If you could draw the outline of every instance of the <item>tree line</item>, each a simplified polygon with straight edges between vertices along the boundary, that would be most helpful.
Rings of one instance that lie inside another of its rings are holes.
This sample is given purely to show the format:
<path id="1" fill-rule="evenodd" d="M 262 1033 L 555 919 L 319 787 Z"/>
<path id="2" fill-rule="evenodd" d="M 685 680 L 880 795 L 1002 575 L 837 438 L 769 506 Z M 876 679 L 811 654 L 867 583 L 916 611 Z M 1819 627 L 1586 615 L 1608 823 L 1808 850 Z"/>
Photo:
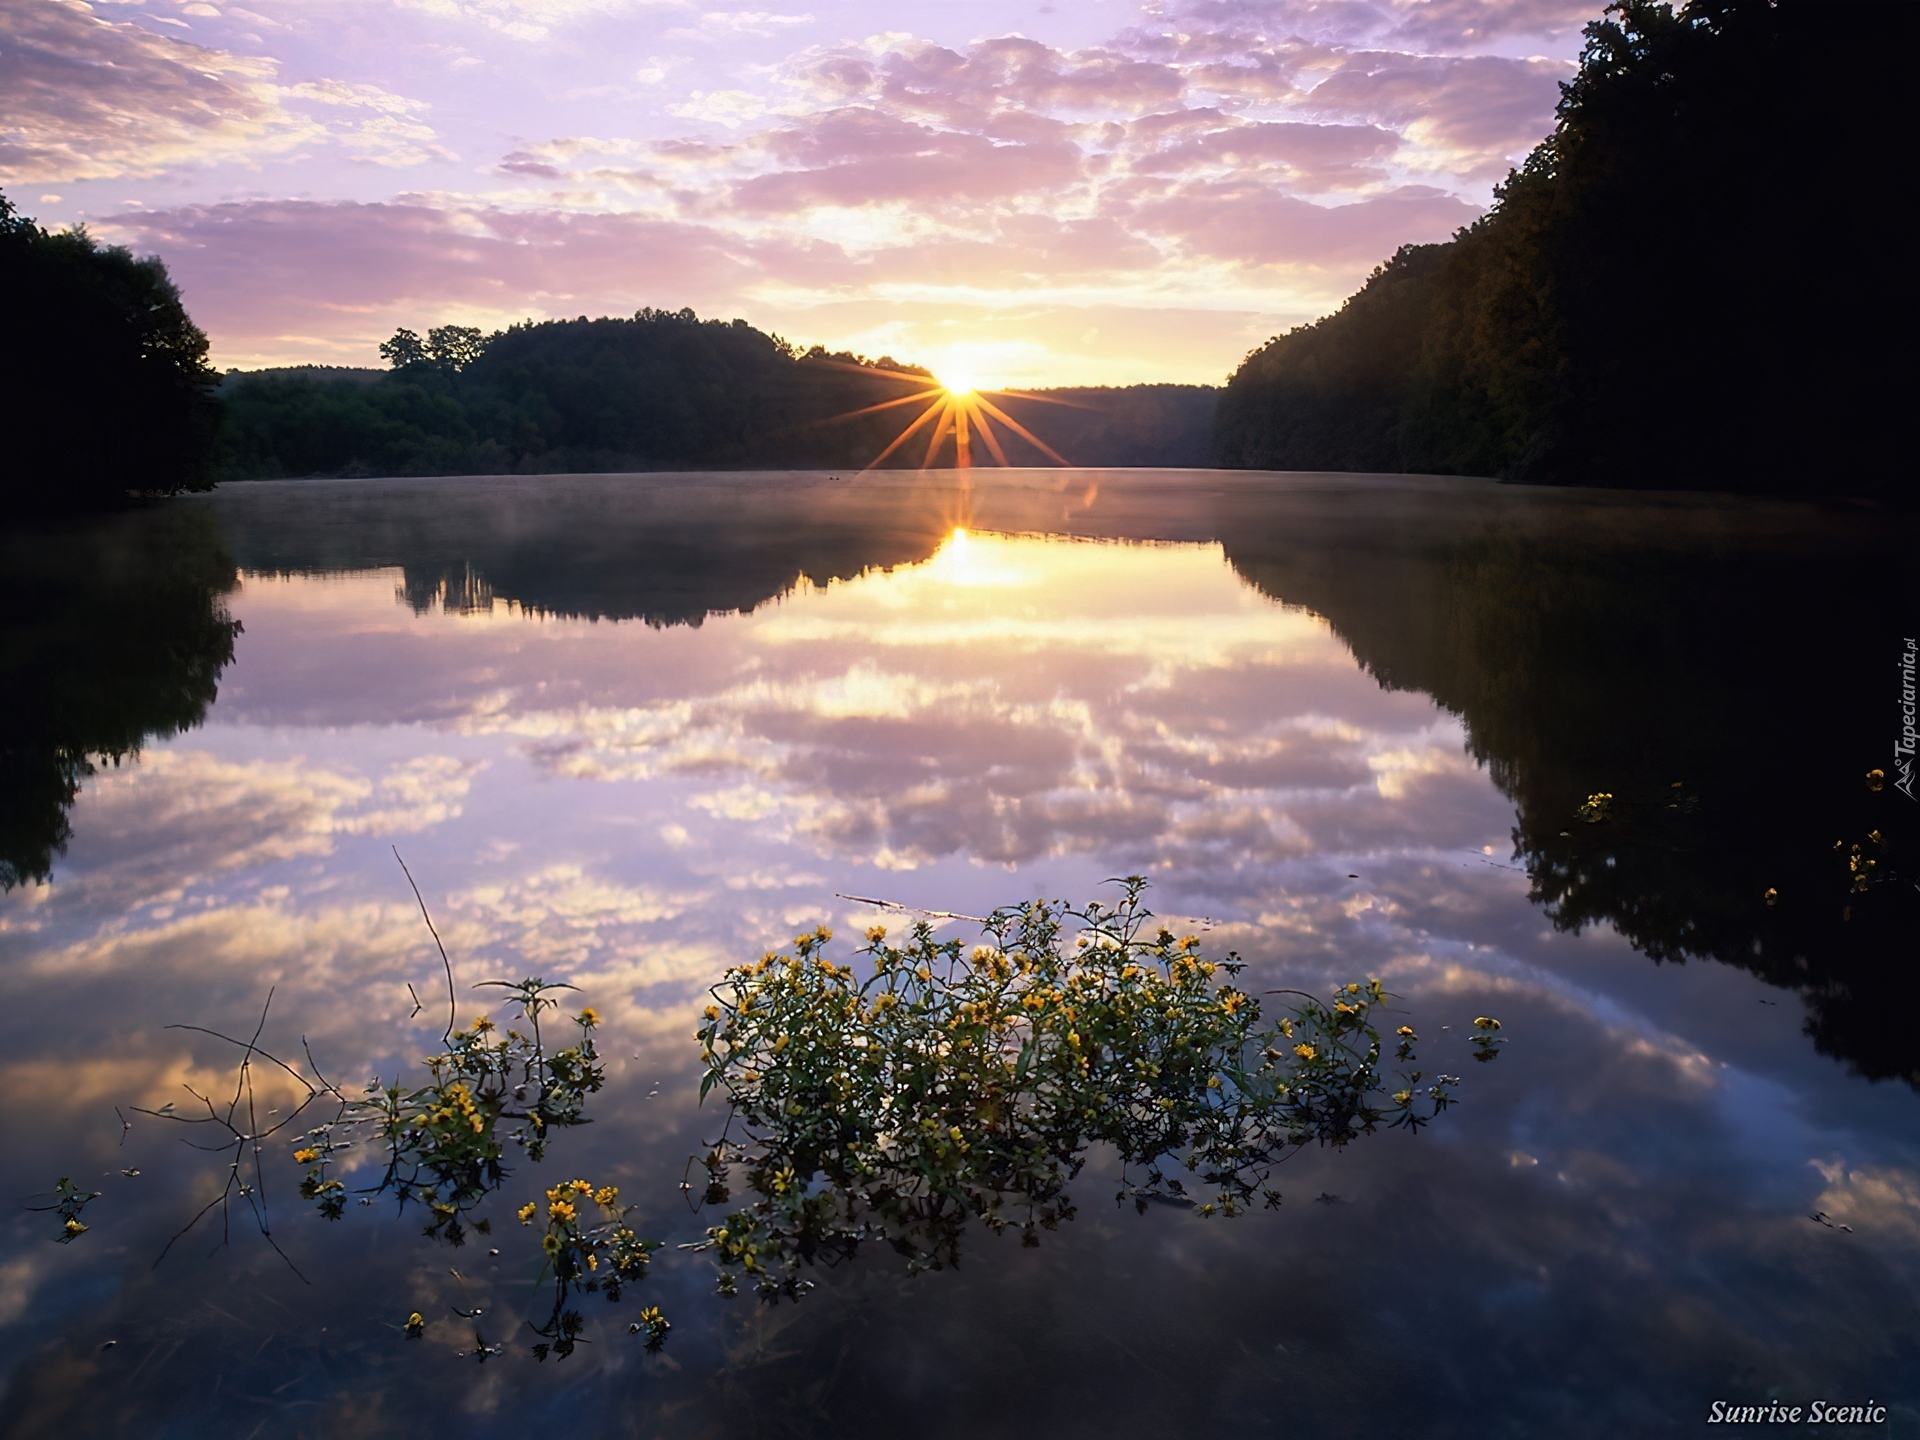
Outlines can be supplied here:
<path id="1" fill-rule="evenodd" d="M 525 322 L 490 335 L 460 325 L 398 331 L 380 346 L 388 371 L 309 367 L 231 374 L 221 389 L 229 420 L 223 470 L 227 478 L 609 472 L 673 469 L 863 468 L 919 413 L 909 405 L 872 409 L 913 395 L 934 379 L 920 366 L 815 347 L 803 350 L 742 320 L 701 319 L 692 311 L 641 310 L 632 317 Z M 1205 465 L 1217 392 L 1210 386 L 1157 385 L 1044 392 L 1054 403 L 1001 399 L 1029 428 L 1078 465 Z M 1044 453 L 1010 432 L 1004 441 L 1014 464 L 1050 464 Z M 906 446 L 888 463 L 918 465 L 925 447 Z"/>
<path id="2" fill-rule="evenodd" d="M 1900 373 L 1866 302 L 1902 245 L 1895 209 L 1886 200 L 1898 135 L 1913 7 L 1697 0 L 1682 7 L 1624 0 L 1587 27 L 1577 75 L 1563 86 L 1555 129 L 1497 191 L 1492 210 L 1444 244 L 1402 246 L 1337 313 L 1274 338 L 1240 365 L 1220 398 L 1214 459 L 1226 467 L 1479 474 L 1542 483 L 1898 496 L 1908 492 L 1892 436 Z"/>

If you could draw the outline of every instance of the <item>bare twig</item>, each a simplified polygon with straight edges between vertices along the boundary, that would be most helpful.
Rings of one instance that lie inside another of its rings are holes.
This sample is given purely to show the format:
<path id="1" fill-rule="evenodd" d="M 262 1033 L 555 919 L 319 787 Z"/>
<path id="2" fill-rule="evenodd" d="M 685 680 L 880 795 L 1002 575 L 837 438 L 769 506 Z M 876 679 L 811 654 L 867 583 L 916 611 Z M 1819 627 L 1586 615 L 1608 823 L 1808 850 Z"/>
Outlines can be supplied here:
<path id="1" fill-rule="evenodd" d="M 449 1000 L 449 1017 L 443 1039 L 450 1039 L 456 1024 L 456 1008 L 455 983 L 450 960 L 419 889 L 396 846 L 392 849 L 414 893 L 424 919 L 442 958 L 447 980 Z"/>
<path id="2" fill-rule="evenodd" d="M 933 919 L 953 919 L 982 924 L 988 923 L 988 918 L 947 911 L 931 910 L 909 906 L 889 900 L 847 894 L 836 892 L 836 897 L 859 903 Z"/>

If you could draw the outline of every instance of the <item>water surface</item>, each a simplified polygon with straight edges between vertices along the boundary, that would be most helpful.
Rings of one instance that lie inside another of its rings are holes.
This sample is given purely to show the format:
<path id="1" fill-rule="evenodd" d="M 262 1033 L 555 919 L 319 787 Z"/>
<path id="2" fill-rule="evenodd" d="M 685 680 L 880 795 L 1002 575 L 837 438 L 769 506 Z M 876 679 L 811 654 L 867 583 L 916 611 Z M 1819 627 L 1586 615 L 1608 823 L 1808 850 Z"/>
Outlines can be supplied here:
<path id="1" fill-rule="evenodd" d="M 1713 1399 L 1887 1403 L 1893 1433 L 1920 1434 L 1920 1176 L 1913 802 L 1865 781 L 1899 736 L 1899 654 L 1916 615 L 1900 537 L 1877 515 L 1696 497 L 1535 491 L 1470 482 L 1156 472 L 702 477 L 259 483 L 91 528 L 6 542 L 8 704 L 0 923 L 9 1196 L 26 1204 L 66 1173 L 103 1192 L 71 1246 L 45 1214 L 15 1212 L 0 1260 L 6 1434 L 375 1435 L 560 1426 L 589 1435 L 1067 1434 L 1658 1435 L 1698 1429 Z M 562 1365 L 533 1363 L 522 1327 L 536 1268 L 517 1226 L 449 1252 L 379 1207 L 330 1226 L 302 1211 L 282 1159 L 274 1231 L 304 1281 L 244 1225 L 159 1250 L 222 1181 L 221 1163 L 132 1111 L 220 1083 L 232 1056 L 173 1021 L 249 1030 L 272 990 L 267 1038 L 349 1075 L 392 1075 L 439 1040 L 441 966 L 392 851 L 417 877 L 456 964 L 463 1021 L 491 1003 L 473 982 L 534 973 L 573 984 L 602 1015 L 611 1079 L 587 1127 L 507 1183 L 498 1214 L 576 1172 L 619 1182 L 647 1231 L 679 1244 L 701 1234 L 676 1185 L 718 1116 L 697 1106 L 694 1019 L 719 971 L 820 922 L 851 936 L 883 913 L 854 895 L 967 914 L 1039 894 L 1084 898 L 1137 871 L 1168 922 L 1253 961 L 1253 990 L 1382 977 L 1464 1097 L 1435 1127 L 1289 1161 L 1283 1208 L 1229 1222 L 1119 1207 L 1099 1156 L 1076 1188 L 1081 1216 L 1035 1250 L 977 1235 L 960 1270 L 908 1280 L 880 1253 L 833 1273 L 798 1307 L 716 1299 L 704 1259 L 667 1248 L 640 1298 L 591 1316 L 590 1344 Z M 1497 1065 L 1468 1065 L 1464 1027 L 1497 1013 L 1511 1042 Z M 635 1304 L 660 1303 L 676 1327 L 658 1358 L 625 1334 Z M 497 1358 L 464 1359 L 477 1306 Z"/>

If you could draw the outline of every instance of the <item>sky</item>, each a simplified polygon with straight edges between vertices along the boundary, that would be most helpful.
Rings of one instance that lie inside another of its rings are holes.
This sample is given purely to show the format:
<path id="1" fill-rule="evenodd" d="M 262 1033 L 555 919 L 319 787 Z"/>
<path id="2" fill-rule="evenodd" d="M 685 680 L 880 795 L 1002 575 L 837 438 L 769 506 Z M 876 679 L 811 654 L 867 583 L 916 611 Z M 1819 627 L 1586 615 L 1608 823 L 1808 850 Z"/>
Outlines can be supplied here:
<path id="1" fill-rule="evenodd" d="M 392 330 L 691 307 L 704 317 L 741 318 L 796 342 L 912 361 L 998 385 L 1218 382 L 1271 334 L 1331 311 L 1401 244 L 1442 240 L 1483 211 L 1497 182 L 1543 136 L 1597 0 L 950 0 L 819 0 L 777 8 L 720 8 L 715 0 L 0 0 L 0 185 L 23 213 L 164 258 L 222 368 L 293 364 L 373 365 Z"/>

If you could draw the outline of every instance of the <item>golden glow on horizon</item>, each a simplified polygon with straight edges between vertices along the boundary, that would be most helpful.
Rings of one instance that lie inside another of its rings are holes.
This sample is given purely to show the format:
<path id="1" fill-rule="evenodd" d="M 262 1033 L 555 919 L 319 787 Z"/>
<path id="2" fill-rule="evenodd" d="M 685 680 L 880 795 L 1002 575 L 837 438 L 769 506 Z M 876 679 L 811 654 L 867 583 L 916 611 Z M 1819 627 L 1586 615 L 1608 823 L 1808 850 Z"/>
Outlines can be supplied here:
<path id="1" fill-rule="evenodd" d="M 965 525 L 957 525 L 923 568 L 925 574 L 936 582 L 966 589 L 1000 589 L 1034 586 L 1045 582 L 1045 555 L 1033 548 L 1038 543 L 1029 538 L 994 535 L 973 535 Z"/>
<path id="2" fill-rule="evenodd" d="M 976 437 L 999 467 L 1010 464 L 995 426 L 1019 436 L 1056 464 L 1067 467 L 1070 462 L 986 396 L 990 394 L 1082 409 L 1070 402 L 1019 391 L 992 391 L 979 388 L 974 378 L 957 375 L 944 382 L 923 374 L 884 370 L 877 372 L 922 387 L 908 394 L 833 417 L 842 420 L 926 401 L 926 407 L 864 469 L 877 468 L 931 423 L 919 469 L 930 469 L 950 439 L 954 468 L 972 469 Z"/>

